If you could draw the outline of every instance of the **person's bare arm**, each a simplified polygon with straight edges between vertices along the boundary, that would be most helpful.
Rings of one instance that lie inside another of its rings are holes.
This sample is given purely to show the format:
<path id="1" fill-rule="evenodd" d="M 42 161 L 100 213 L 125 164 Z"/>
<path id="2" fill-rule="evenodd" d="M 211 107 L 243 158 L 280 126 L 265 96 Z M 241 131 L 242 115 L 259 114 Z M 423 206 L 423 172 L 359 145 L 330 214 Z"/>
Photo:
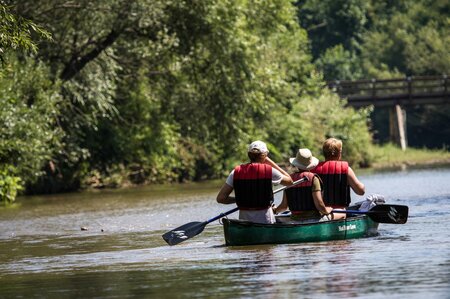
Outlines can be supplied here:
<path id="1" fill-rule="evenodd" d="M 326 207 L 326 206 L 323 200 L 322 193 L 322 185 L 320 179 L 316 176 L 313 177 L 312 186 L 312 195 L 315 207 L 319 211 L 321 215 L 327 215 L 332 211 L 332 207 Z"/>
<path id="2" fill-rule="evenodd" d="M 289 186 L 293 184 L 293 181 L 289 174 L 284 170 L 268 157 L 266 157 L 264 163 L 265 163 L 271 166 L 281 172 L 282 176 L 282 180 L 281 180 L 280 184 L 285 186 Z"/>
<path id="3" fill-rule="evenodd" d="M 317 210 L 323 215 L 329 214 L 332 210 L 332 208 L 328 207 L 325 206 L 322 196 L 321 191 L 313 191 L 312 195 L 314 200 L 314 204 Z"/>
<path id="4" fill-rule="evenodd" d="M 222 187 L 218 194 L 216 199 L 218 203 L 227 204 L 231 204 L 236 202 L 234 197 L 230 196 L 231 192 L 233 191 L 233 187 L 225 183 Z"/>
<path id="5" fill-rule="evenodd" d="M 348 170 L 348 178 L 347 176 L 348 183 L 353 190 L 357 195 L 364 195 L 365 193 L 365 185 L 361 182 L 359 181 L 351 167 L 349 167 Z"/>

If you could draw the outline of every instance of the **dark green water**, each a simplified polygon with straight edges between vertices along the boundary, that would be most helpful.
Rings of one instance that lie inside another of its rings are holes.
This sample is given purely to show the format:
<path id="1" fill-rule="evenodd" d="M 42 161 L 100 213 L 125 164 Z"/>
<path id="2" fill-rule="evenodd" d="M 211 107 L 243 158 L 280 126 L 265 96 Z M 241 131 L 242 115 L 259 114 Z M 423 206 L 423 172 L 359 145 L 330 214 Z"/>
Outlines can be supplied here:
<path id="1" fill-rule="evenodd" d="M 165 232 L 189 221 L 202 221 L 233 208 L 215 203 L 215 196 L 221 183 L 165 186 L 23 198 L 12 208 L 0 208 L 0 298 L 325 298 L 449 298 L 450 286 L 450 168 L 381 173 L 362 176 L 368 194 L 375 193 L 385 194 L 388 203 L 409 205 L 410 217 L 406 225 L 380 224 L 380 236 L 363 239 L 303 244 L 225 247 L 221 225 L 217 222 L 208 225 L 202 234 L 176 246 L 167 246 L 160 236 Z M 354 195 L 353 202 L 363 199 Z"/>

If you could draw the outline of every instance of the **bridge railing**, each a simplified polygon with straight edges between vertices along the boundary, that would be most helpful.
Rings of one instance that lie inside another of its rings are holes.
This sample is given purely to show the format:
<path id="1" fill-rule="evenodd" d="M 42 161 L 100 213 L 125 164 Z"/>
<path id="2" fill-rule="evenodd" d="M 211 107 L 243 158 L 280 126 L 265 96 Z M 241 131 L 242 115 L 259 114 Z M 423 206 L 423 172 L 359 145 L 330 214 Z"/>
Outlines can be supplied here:
<path id="1" fill-rule="evenodd" d="M 337 92 L 340 96 L 348 99 L 349 105 L 356 106 L 363 106 L 372 104 L 382 106 L 398 104 L 400 100 L 402 104 L 417 104 L 419 100 L 424 103 L 424 99 L 428 99 L 430 104 L 433 100 L 448 101 L 449 87 L 448 76 L 443 75 L 441 76 L 413 76 L 404 78 L 388 79 L 350 80 L 337 80 L 327 82 L 328 87 Z"/>

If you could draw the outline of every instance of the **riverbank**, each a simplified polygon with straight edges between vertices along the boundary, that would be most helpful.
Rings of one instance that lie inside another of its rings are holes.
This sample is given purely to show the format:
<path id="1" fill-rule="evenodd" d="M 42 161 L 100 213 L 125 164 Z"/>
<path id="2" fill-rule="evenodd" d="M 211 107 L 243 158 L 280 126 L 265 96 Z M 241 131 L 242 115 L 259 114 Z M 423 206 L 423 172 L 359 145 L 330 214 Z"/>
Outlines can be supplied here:
<path id="1" fill-rule="evenodd" d="M 361 174 L 388 170 L 396 170 L 410 168 L 423 168 L 447 166 L 450 167 L 450 152 L 447 150 L 438 150 L 407 148 L 404 152 L 398 147 L 391 144 L 381 146 L 375 145 L 370 145 L 370 152 L 372 156 L 372 162 L 369 167 L 359 168 L 355 165 L 351 166 Z M 103 176 L 96 172 L 91 176 L 87 178 L 82 185 L 82 189 L 87 190 L 107 188 L 105 189 L 129 188 L 137 185 L 131 183 L 128 177 L 128 174 L 123 172 L 114 174 L 110 176 Z M 284 168 L 290 168 L 289 164 L 280 164 Z M 218 179 L 217 181 L 223 182 L 223 179 Z M 155 185 L 146 183 L 145 185 Z"/>
<path id="2" fill-rule="evenodd" d="M 370 145 L 371 160 L 372 162 L 369 167 L 358 168 L 356 164 L 351 166 L 355 169 L 358 169 L 358 173 L 368 173 L 387 170 L 392 170 L 410 168 L 422 168 L 448 166 L 450 167 L 450 152 L 446 150 L 438 150 L 424 149 L 408 148 L 404 151 L 392 144 L 387 144 L 382 146 L 376 145 Z M 90 177 L 84 187 L 88 189 L 111 188 L 123 188 L 137 186 L 129 181 L 127 174 L 118 175 L 107 177 L 101 177 L 98 173 L 98 176 Z M 290 164 L 284 162 L 278 164 L 283 168 L 289 171 L 294 171 Z M 217 181 L 223 182 L 223 179 L 217 179 Z M 151 183 L 143 185 L 155 185 Z"/>
<path id="3" fill-rule="evenodd" d="M 388 144 L 381 146 L 375 145 L 371 146 L 371 152 L 373 156 L 373 162 L 370 167 L 366 168 L 366 170 L 373 171 L 388 169 L 401 169 L 411 167 L 430 167 L 450 165 L 450 152 L 447 150 L 435 150 L 427 149 L 407 148 L 404 152 L 398 147 L 392 144 Z"/>
<path id="4" fill-rule="evenodd" d="M 377 145 L 370 145 L 369 150 L 371 157 L 371 161 L 370 166 L 358 168 L 358 165 L 352 165 L 353 168 L 363 172 L 375 172 L 379 171 L 412 168 L 422 168 L 446 166 L 450 166 L 450 152 L 447 150 L 440 150 L 408 148 L 403 152 L 398 146 L 391 144 L 386 144 L 381 146 Z M 130 182 L 128 173 L 123 173 L 117 174 L 107 177 L 103 177 L 98 173 L 88 179 L 83 188 L 91 189 L 112 188 L 122 188 L 138 186 Z M 278 164 L 283 168 L 293 172 L 294 170 L 290 164 L 285 161 Z M 142 185 L 153 185 L 156 183 L 145 183 Z M 221 178 L 217 180 L 223 181 Z"/>

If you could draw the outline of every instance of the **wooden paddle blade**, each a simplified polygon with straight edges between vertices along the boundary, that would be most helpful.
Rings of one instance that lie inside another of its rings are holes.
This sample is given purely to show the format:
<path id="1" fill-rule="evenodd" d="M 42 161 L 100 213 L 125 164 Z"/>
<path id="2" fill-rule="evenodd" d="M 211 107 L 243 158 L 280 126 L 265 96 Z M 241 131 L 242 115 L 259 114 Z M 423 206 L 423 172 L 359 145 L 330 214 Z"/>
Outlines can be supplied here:
<path id="1" fill-rule="evenodd" d="M 408 214 L 408 210 L 409 212 L 408 206 L 398 205 L 383 204 L 381 205 L 377 205 L 371 209 L 367 213 L 370 218 L 376 222 L 383 223 L 399 224 L 403 224 L 407 222 Z"/>
<path id="2" fill-rule="evenodd" d="M 163 238 L 170 246 L 178 244 L 199 234 L 203 231 L 207 223 L 208 222 L 190 222 L 172 230 L 162 235 Z"/>

